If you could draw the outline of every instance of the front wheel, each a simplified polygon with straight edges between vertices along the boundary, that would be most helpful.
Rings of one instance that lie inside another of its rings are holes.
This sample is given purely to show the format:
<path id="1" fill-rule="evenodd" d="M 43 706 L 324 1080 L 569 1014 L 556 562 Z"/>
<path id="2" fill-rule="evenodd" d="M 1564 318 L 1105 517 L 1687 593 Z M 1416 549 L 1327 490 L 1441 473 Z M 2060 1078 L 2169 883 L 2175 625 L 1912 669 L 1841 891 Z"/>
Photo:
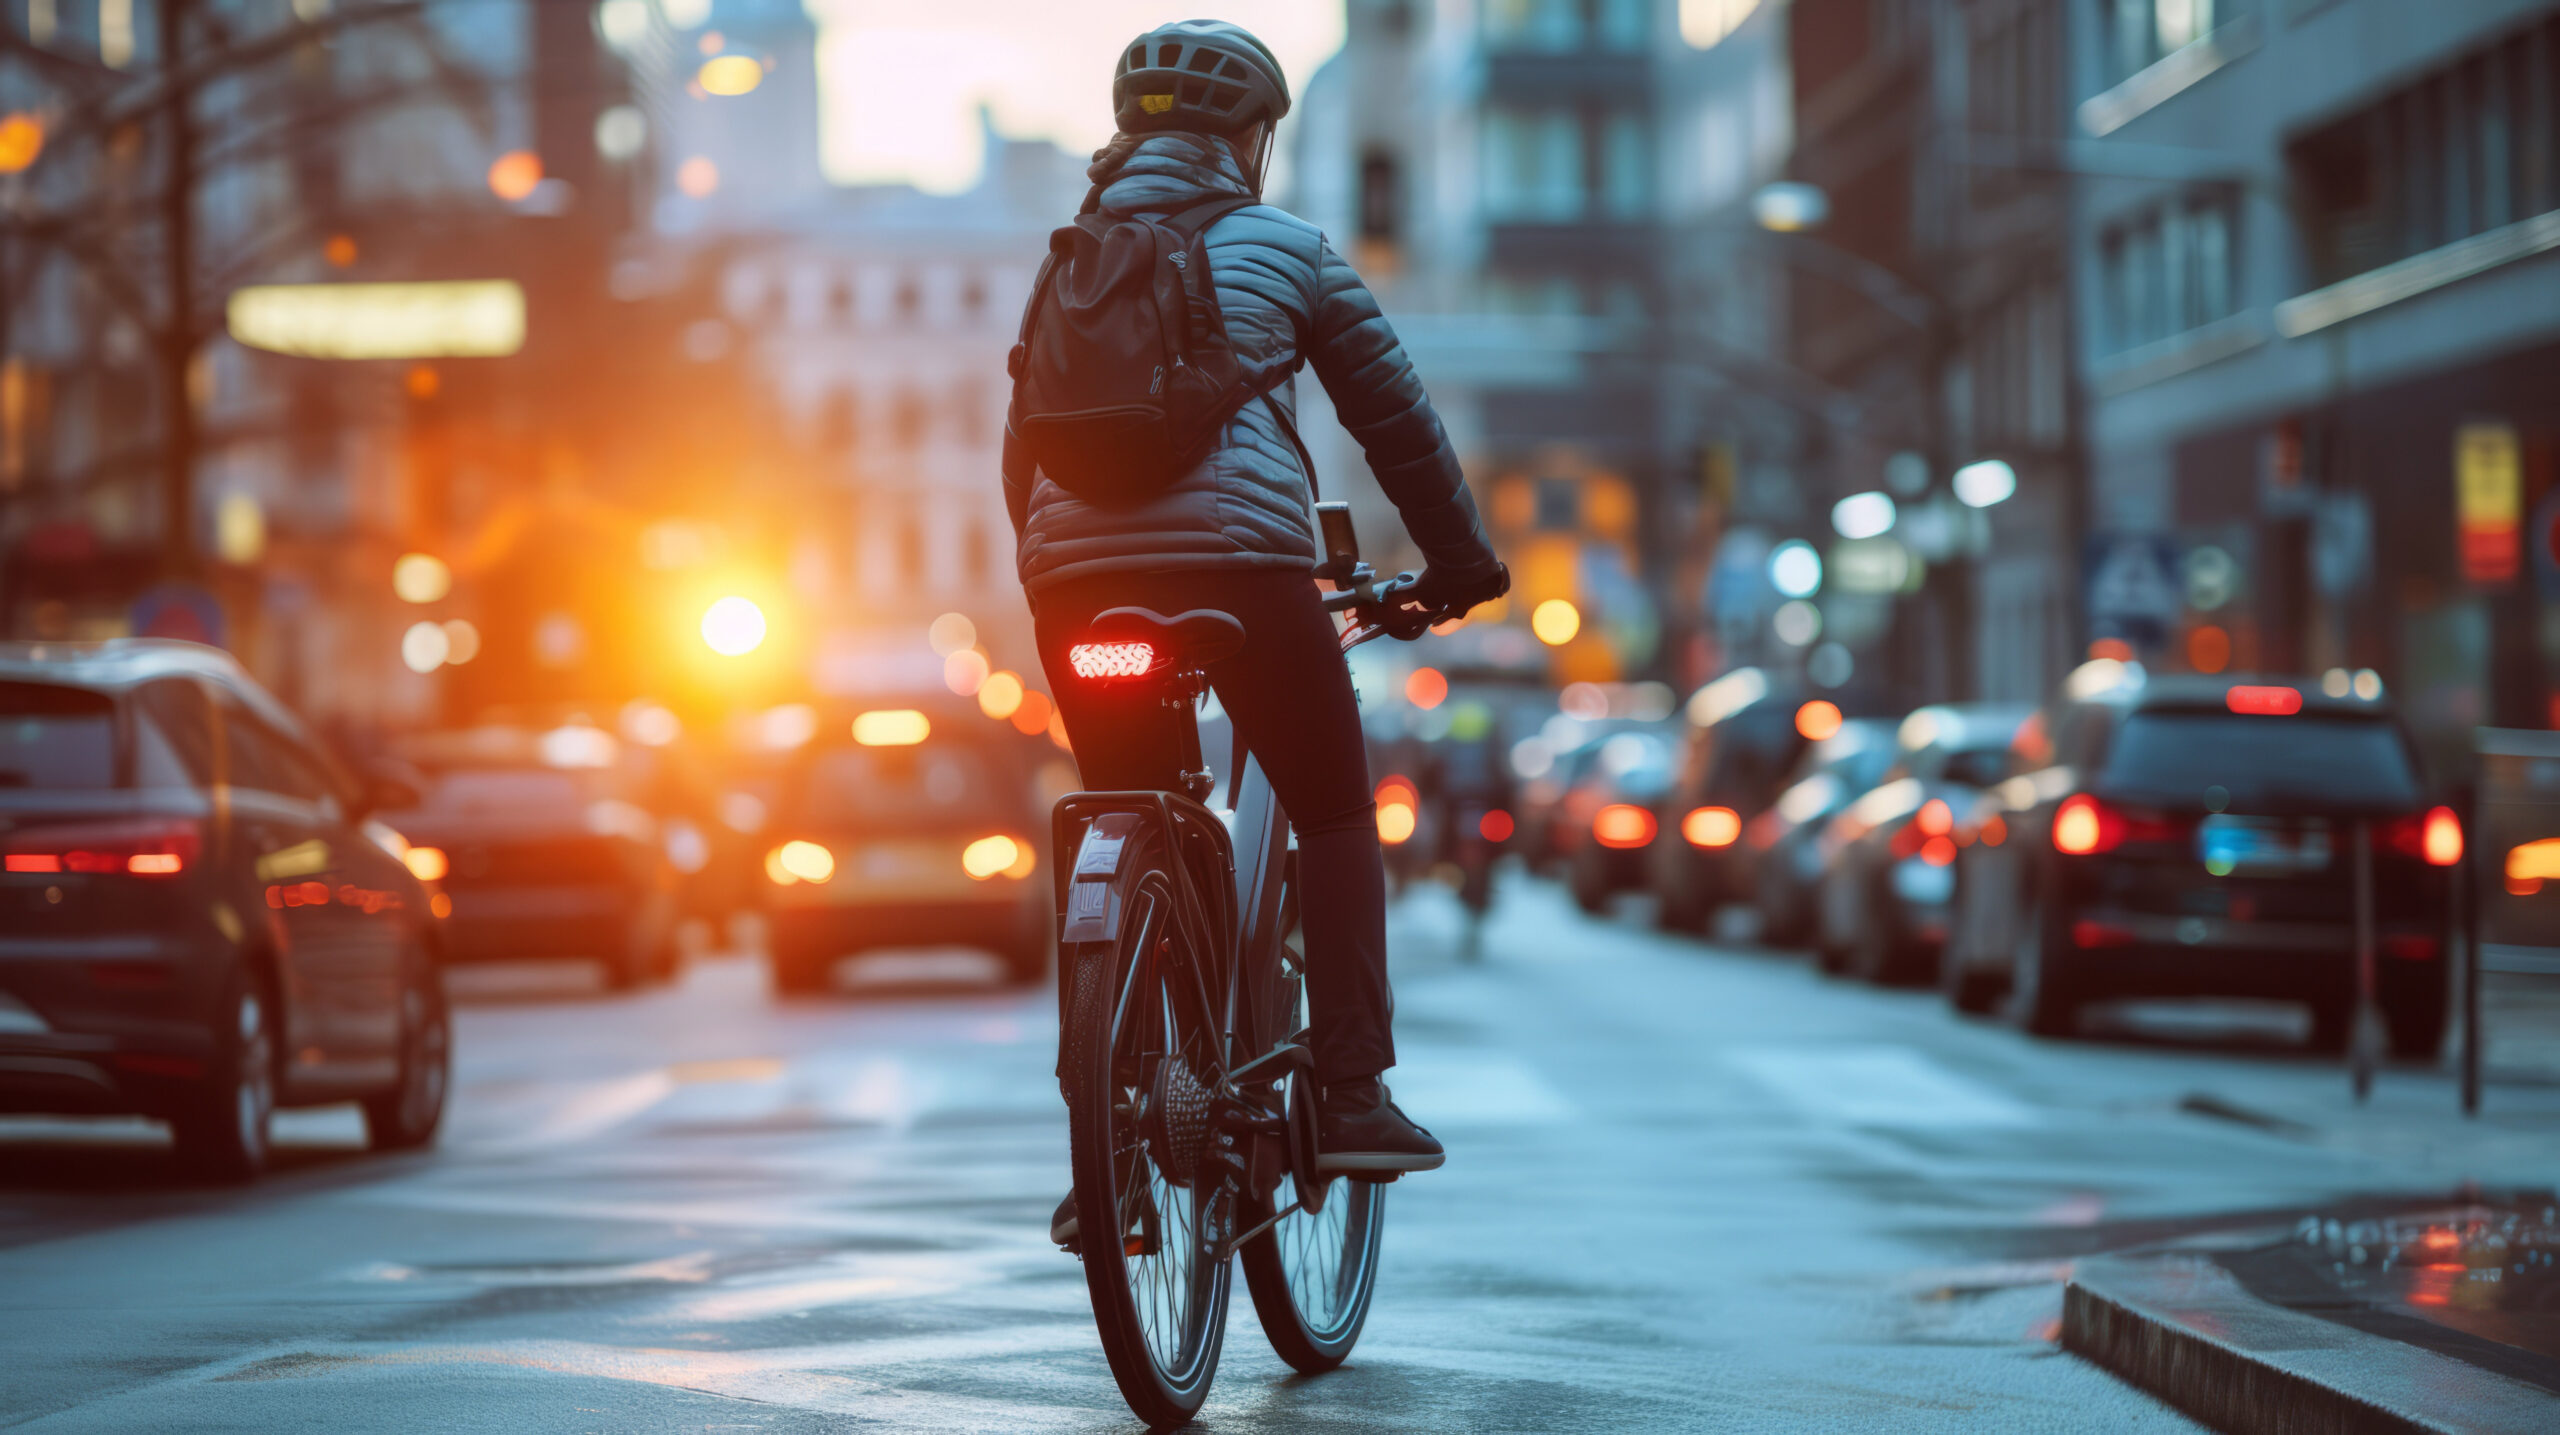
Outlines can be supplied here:
<path id="1" fill-rule="evenodd" d="M 362 1102 L 370 1148 L 377 1150 L 411 1149 L 431 1144 L 441 1124 L 450 1079 L 451 1024 L 440 971 L 422 952 L 411 952 L 408 959 L 409 974 L 402 991 L 399 1077 L 393 1087 Z"/>
<path id="2" fill-rule="evenodd" d="M 1246 1198 L 1241 1218 L 1249 1227 L 1269 1219 L 1286 1202 L 1297 1207 L 1241 1249 L 1242 1265 L 1258 1318 L 1276 1353 L 1299 1374 L 1319 1374 L 1341 1365 L 1358 1340 L 1375 1291 L 1384 1221 L 1384 1184 L 1338 1176 L 1304 1177 L 1316 1154 L 1314 1084 L 1302 1071 L 1290 1077 L 1286 1106 L 1291 1172 L 1269 1190 Z M 1294 947 L 1284 947 L 1277 1005 L 1293 1031 L 1305 1032 L 1309 1020 L 1303 976 Z"/>
<path id="3" fill-rule="evenodd" d="M 1211 1095 L 1223 1071 L 1216 1021 L 1198 1008 L 1195 958 L 1179 929 L 1172 875 L 1142 859 L 1125 882 L 1118 939 L 1076 944 L 1061 953 L 1073 966 L 1073 987 L 1062 1044 L 1070 1122 L 1070 1153 L 1083 1262 L 1099 1335 L 1116 1382 L 1134 1413 L 1155 1429 L 1182 1424 L 1197 1411 L 1208 1393 L 1222 1349 L 1233 1263 L 1224 1258 L 1238 1206 L 1208 1153 Z"/>

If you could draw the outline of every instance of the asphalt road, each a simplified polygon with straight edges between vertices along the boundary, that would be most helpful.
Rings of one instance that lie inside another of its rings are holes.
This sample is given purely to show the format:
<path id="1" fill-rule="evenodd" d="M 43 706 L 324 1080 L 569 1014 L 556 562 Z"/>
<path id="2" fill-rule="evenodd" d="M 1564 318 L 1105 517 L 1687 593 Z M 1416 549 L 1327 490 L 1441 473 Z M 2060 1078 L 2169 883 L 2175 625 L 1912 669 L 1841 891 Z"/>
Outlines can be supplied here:
<path id="1" fill-rule="evenodd" d="M 2363 1196 L 2447 1192 L 2461 1181 L 2552 1186 L 2549 1098 L 2501 1096 L 2491 1119 L 2463 1126 L 2441 1076 L 2390 1072 L 2372 1109 L 2350 1107 L 2343 1074 L 2285 1051 L 2284 1024 L 2221 1008 L 2109 1042 L 2043 1043 L 1951 1015 L 1932 997 L 1825 982 L 1796 959 L 1655 937 L 1634 920 L 1590 922 L 1541 884 L 1510 884 L 1480 965 L 1454 958 L 1455 909 L 1433 888 L 1398 906 L 1399 1099 L 1450 1144 L 1450 1166 L 1395 1188 L 1377 1308 L 1352 1364 L 1329 1377 L 1296 1379 L 1269 1353 L 1240 1294 L 1207 1426 L 1218 1430 L 2187 1430 L 2187 1421 L 2053 1346 L 2061 1281 L 2073 1256 Z M 1100 1358 L 1077 1265 L 1044 1241 L 1066 1167 L 1047 998 L 969 987 L 966 961 L 921 962 L 838 999 L 775 1005 L 751 959 L 705 961 L 673 990 L 593 997 L 548 972 L 464 973 L 456 1111 L 440 1150 L 387 1161 L 358 1152 L 352 1111 L 290 1117 L 284 1171 L 247 1192 L 177 1187 L 149 1127 L 0 1122 L 0 1425 L 32 1431 L 1112 1430 L 1133 1428 Z"/>

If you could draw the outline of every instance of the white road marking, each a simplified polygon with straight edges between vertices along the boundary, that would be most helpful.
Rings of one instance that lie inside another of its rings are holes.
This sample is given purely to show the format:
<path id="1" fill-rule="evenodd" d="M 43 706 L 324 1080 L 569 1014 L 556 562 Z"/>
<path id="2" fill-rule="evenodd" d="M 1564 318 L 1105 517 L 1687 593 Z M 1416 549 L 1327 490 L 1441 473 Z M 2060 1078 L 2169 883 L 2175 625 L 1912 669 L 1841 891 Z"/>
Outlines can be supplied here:
<path id="1" fill-rule="evenodd" d="M 1888 1047 L 1790 1047 L 1744 1048 L 1724 1053 L 1725 1062 L 1808 1116 L 1847 1126 L 1923 1128 L 2023 1128 L 2042 1124 L 2034 1109 L 1987 1085 L 1955 1075 L 1908 1048 Z"/>

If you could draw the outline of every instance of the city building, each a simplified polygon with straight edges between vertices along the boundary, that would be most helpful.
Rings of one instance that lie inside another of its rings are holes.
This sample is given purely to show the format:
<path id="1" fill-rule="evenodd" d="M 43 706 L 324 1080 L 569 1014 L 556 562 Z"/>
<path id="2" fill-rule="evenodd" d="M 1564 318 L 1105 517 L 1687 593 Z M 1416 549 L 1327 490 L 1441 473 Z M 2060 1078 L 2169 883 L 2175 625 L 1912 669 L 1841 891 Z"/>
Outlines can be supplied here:
<path id="1" fill-rule="evenodd" d="M 2474 723 L 2543 727 L 2558 718 L 2553 618 L 2560 585 L 2554 458 L 2560 431 L 2560 108 L 2560 10 L 2526 0 L 2414 6 L 2386 0 L 2119 0 L 2075 41 L 2075 150 L 2086 166 L 2074 232 L 2078 319 L 2088 371 L 2092 630 L 2169 666 L 2314 674 L 2344 688 L 2370 670 L 2409 712 L 2443 772 L 2460 771 Z"/>

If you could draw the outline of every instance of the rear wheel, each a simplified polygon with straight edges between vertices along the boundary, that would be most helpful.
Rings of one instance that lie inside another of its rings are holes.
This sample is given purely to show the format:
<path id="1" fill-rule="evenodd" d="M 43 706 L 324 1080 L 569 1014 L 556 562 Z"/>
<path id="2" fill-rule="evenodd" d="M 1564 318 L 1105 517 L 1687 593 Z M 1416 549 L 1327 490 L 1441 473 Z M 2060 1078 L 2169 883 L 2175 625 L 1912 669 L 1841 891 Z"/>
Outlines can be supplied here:
<path id="1" fill-rule="evenodd" d="M 450 1079 L 451 1041 L 450 1018 L 439 969 L 421 952 L 412 950 L 404 964 L 409 969 L 402 993 L 399 1081 L 391 1088 L 362 1102 L 370 1146 L 376 1150 L 408 1149 L 430 1144 L 439 1130 Z"/>
<path id="2" fill-rule="evenodd" d="M 1301 1374 L 1318 1374 L 1340 1365 L 1357 1341 L 1374 1294 L 1383 1226 L 1384 1185 L 1336 1176 L 1307 1176 L 1299 1167 L 1311 1167 L 1314 1150 L 1313 1084 L 1303 1072 L 1291 1076 L 1288 1100 L 1292 1173 L 1271 1190 L 1248 1197 L 1242 1219 L 1255 1225 L 1290 1203 L 1299 1208 L 1241 1249 L 1243 1269 L 1258 1318 L 1277 1355 Z M 1308 1015 L 1294 948 L 1283 948 L 1282 1011 L 1295 1013 L 1294 1031 L 1305 1032 Z"/>
<path id="3" fill-rule="evenodd" d="M 1219 1362 L 1230 1293 L 1231 1263 L 1221 1257 L 1239 1212 L 1207 1156 L 1210 1098 L 1224 1068 L 1215 1021 L 1200 1008 L 1208 963 L 1198 961 L 1175 918 L 1175 887 L 1158 847 L 1125 864 L 1119 938 L 1070 948 L 1075 978 L 1064 1040 L 1072 1170 L 1085 1273 L 1102 1344 L 1116 1381 L 1132 1410 L 1152 1427 L 1172 1426 L 1191 1418 L 1205 1398 Z"/>
<path id="4" fill-rule="evenodd" d="M 196 1174 L 216 1181 L 245 1182 L 261 1174 L 269 1161 L 271 1121 L 275 1103 L 276 1012 L 264 982 L 253 971 L 236 971 L 218 1013 L 213 1056 L 206 1082 L 171 1115 L 172 1130 L 181 1163 Z"/>

